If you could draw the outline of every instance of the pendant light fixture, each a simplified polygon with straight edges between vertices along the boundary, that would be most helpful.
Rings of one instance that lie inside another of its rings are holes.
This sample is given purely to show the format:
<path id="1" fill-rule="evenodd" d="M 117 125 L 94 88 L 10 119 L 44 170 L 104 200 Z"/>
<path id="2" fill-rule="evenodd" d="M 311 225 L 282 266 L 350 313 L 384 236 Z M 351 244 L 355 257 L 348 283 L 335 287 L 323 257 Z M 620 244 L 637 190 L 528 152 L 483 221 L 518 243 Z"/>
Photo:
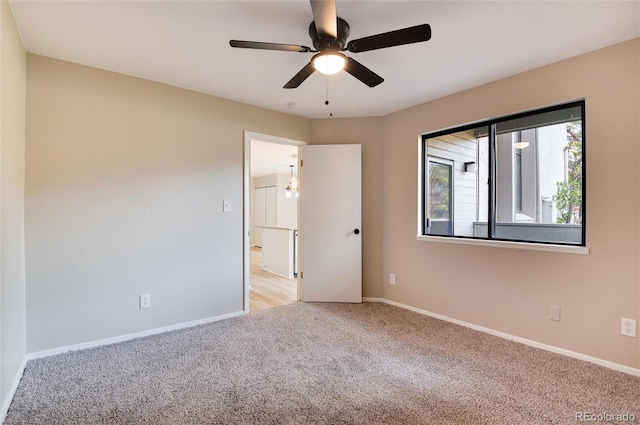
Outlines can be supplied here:
<path id="1" fill-rule="evenodd" d="M 528 147 L 530 143 L 526 141 L 522 140 L 522 133 L 523 132 L 519 131 L 517 133 L 517 140 L 514 144 L 513 142 L 513 147 L 516 149 L 524 149 Z"/>
<path id="2" fill-rule="evenodd" d="M 293 173 L 293 169 L 294 165 L 290 165 L 290 180 L 288 184 L 285 189 L 285 195 L 288 199 L 294 196 L 297 198 L 299 197 L 298 187 L 298 183 L 296 178 L 294 177 Z"/>

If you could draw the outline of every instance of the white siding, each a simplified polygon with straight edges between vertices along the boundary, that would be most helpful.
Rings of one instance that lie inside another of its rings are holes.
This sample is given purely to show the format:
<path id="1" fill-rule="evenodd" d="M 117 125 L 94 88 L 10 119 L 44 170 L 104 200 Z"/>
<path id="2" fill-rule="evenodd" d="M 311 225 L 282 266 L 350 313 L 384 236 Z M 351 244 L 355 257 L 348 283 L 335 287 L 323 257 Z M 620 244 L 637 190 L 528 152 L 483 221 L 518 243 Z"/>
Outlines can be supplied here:
<path id="1" fill-rule="evenodd" d="M 477 204 L 478 200 L 477 185 L 477 173 L 465 172 L 464 167 L 465 162 L 477 162 L 477 155 L 476 136 L 471 132 L 460 132 L 428 139 L 427 152 L 429 156 L 453 161 L 454 209 L 454 234 L 461 236 L 473 236 L 473 223 L 477 218 Z"/>

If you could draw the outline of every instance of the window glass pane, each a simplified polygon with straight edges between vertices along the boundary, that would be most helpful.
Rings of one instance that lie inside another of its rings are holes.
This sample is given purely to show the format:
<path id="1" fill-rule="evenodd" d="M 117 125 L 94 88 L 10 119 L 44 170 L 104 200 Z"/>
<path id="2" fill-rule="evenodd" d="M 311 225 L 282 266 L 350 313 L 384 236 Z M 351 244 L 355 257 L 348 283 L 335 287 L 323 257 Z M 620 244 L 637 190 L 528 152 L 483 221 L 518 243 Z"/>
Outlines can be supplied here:
<path id="1" fill-rule="evenodd" d="M 557 122 L 563 120 L 555 119 L 550 125 L 541 125 L 510 131 L 500 130 L 496 137 L 496 220 L 495 238 L 523 241 L 582 244 L 582 121 Z M 528 122 L 541 122 L 540 118 L 534 115 Z M 546 117 L 563 115 L 546 113 Z"/>
<path id="2" fill-rule="evenodd" d="M 452 218 L 453 216 L 452 205 L 453 193 L 452 180 L 452 164 L 431 159 L 428 162 L 429 177 L 428 200 L 428 206 L 429 218 L 427 226 L 427 230 L 428 234 L 437 235 L 451 235 L 453 226 Z"/>
<path id="3" fill-rule="evenodd" d="M 486 237 L 487 233 L 486 221 L 488 206 L 488 148 L 487 127 L 484 126 L 428 138 L 426 142 L 427 172 L 425 178 L 427 225 L 424 233 L 432 235 L 450 235 L 470 237 Z"/>
<path id="4" fill-rule="evenodd" d="M 429 161 L 430 198 L 429 203 L 429 213 L 432 220 L 450 220 L 452 215 L 451 212 L 451 166 L 443 164 L 437 162 Z"/>

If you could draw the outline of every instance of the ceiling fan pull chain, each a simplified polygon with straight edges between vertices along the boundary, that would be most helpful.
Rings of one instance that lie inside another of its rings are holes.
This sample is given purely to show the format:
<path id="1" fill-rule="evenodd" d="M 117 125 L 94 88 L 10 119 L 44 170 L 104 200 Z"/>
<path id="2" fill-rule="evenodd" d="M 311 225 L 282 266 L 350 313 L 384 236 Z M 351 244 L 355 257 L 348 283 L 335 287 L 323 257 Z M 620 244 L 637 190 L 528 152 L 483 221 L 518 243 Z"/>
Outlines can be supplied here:
<path id="1" fill-rule="evenodd" d="M 327 74 L 326 77 L 326 83 L 325 88 L 326 86 L 325 99 L 325 105 L 329 106 L 330 110 L 330 112 L 329 116 L 332 117 L 333 115 L 332 110 L 332 106 L 329 100 L 330 94 L 330 87 L 332 80 L 330 80 L 332 76 Z"/>
<path id="2" fill-rule="evenodd" d="M 326 75 L 325 78 L 325 105 L 329 105 L 329 75 Z"/>
<path id="3" fill-rule="evenodd" d="M 329 95 L 331 92 L 332 87 L 333 79 L 332 81 L 333 76 L 331 74 L 329 77 Z M 333 111 L 332 104 L 331 102 L 329 106 L 330 108 L 330 117 L 333 117 Z"/>

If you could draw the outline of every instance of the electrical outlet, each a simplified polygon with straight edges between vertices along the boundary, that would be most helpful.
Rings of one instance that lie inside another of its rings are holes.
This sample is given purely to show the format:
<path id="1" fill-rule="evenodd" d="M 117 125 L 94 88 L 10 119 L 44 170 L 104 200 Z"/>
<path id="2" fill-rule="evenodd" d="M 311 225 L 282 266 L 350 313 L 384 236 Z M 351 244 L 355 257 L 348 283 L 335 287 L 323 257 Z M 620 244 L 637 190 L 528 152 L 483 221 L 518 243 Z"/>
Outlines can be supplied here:
<path id="1" fill-rule="evenodd" d="M 389 276 L 389 283 L 393 285 L 396 283 L 396 278 L 395 274 L 391 273 Z"/>
<path id="2" fill-rule="evenodd" d="M 632 319 L 622 318 L 621 323 L 621 334 L 627 336 L 632 337 L 636 337 L 636 320 Z"/>
<path id="3" fill-rule="evenodd" d="M 150 308 L 150 294 L 143 294 L 139 296 L 139 308 L 142 309 L 146 308 Z"/>

